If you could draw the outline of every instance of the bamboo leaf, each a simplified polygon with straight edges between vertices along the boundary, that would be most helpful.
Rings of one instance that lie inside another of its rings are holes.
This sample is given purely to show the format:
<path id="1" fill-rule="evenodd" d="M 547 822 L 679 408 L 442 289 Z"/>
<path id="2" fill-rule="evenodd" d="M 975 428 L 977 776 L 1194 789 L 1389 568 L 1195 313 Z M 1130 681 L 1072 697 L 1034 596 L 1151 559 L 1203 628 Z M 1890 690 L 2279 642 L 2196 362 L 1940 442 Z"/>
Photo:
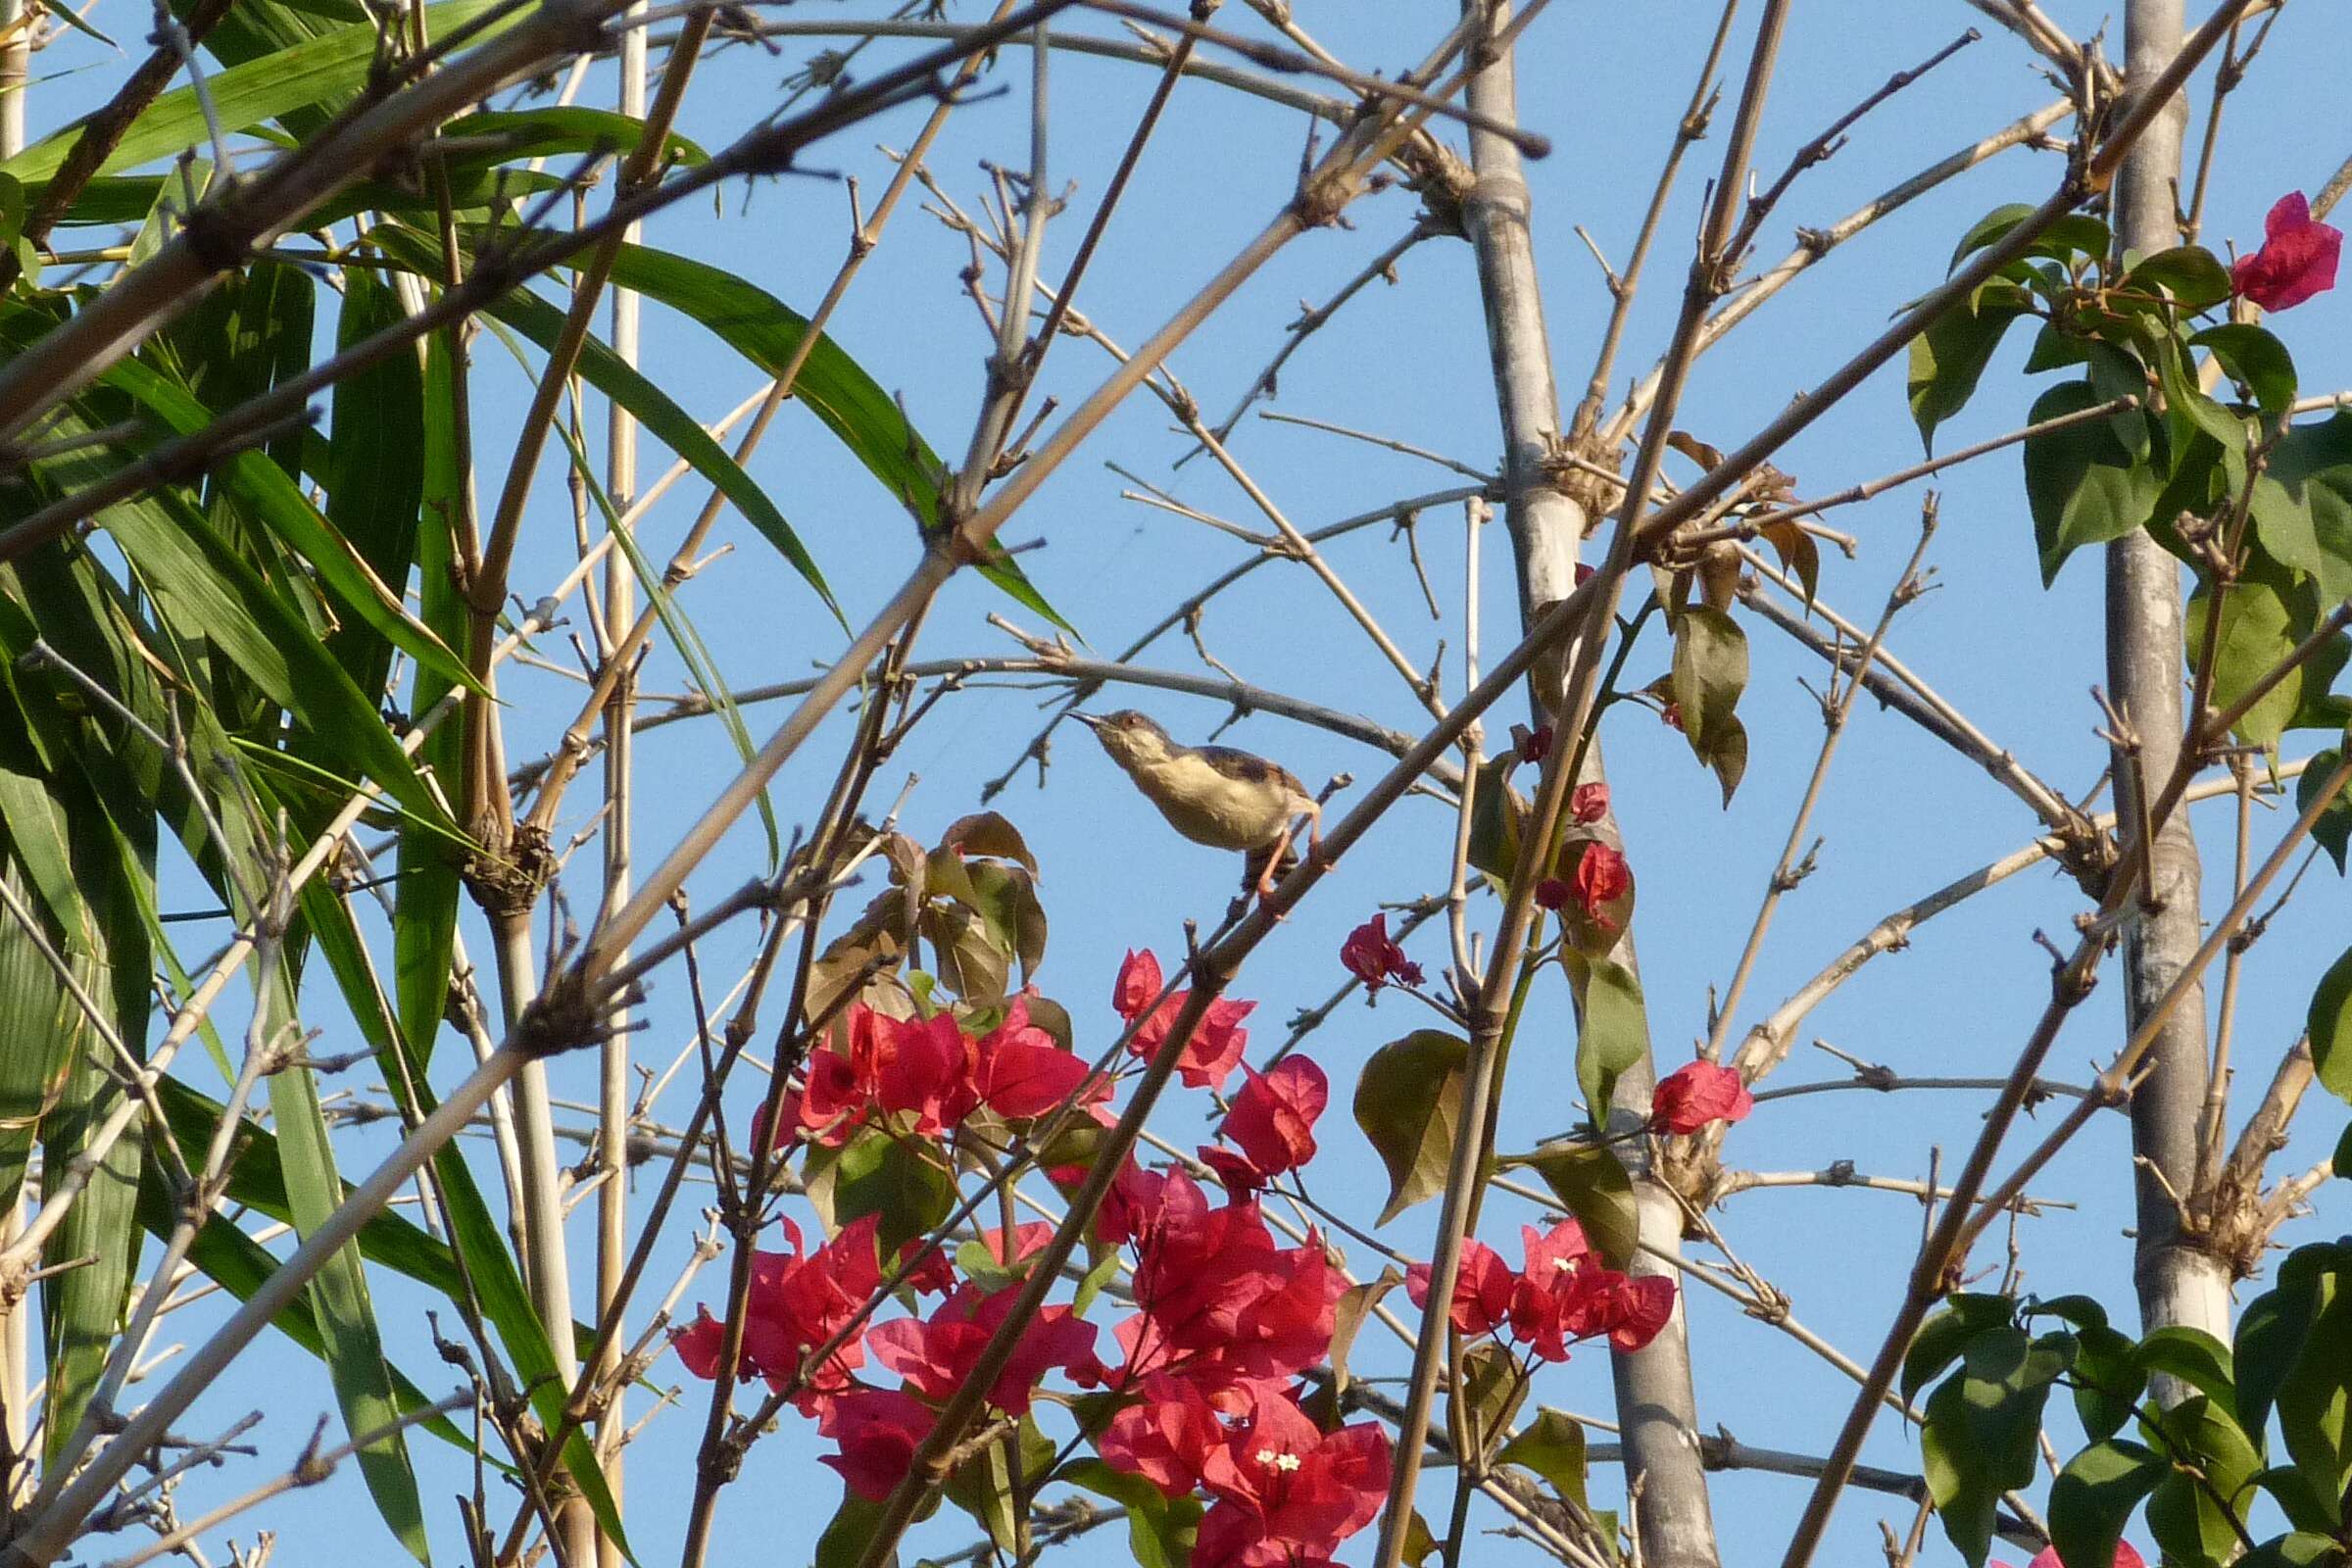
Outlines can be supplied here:
<path id="1" fill-rule="evenodd" d="M 379 29 L 373 21 L 349 24 L 207 76 L 206 89 L 223 134 L 242 132 L 292 110 L 318 104 L 361 88 L 376 56 Z M 101 168 L 101 173 L 129 169 L 190 149 L 211 147 L 203 102 L 191 86 L 163 92 L 132 123 Z M 75 121 L 4 162 L 0 169 L 29 187 L 46 185 L 76 141 L 84 122 Z M 496 9 L 498 0 L 441 0 L 424 8 L 429 32 L 436 38 Z M 519 13 L 475 34 L 484 38 L 519 20 Z"/>
<path id="2" fill-rule="evenodd" d="M 277 1267 L 277 1259 L 229 1222 L 217 1214 L 209 1216 L 191 1243 L 188 1255 L 190 1264 L 240 1301 L 249 1298 Z M 178 1218 L 170 1194 L 151 1160 L 142 1174 L 138 1203 L 140 1224 L 159 1240 L 169 1237 Z M 325 1342 L 306 1296 L 299 1296 L 274 1319 L 271 1325 L 302 1348 L 323 1359 Z M 434 1401 L 395 1367 L 390 1372 L 396 1402 L 405 1415 Z M 423 1429 L 469 1455 L 476 1449 L 473 1440 L 443 1415 L 420 1422 Z"/>

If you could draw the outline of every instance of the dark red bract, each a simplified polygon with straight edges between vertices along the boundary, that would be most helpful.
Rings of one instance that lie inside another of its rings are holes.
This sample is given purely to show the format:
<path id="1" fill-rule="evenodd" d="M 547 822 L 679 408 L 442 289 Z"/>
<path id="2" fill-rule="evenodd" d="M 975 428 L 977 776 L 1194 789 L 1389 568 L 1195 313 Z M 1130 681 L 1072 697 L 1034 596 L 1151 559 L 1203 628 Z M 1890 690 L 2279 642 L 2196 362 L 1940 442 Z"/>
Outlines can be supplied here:
<path id="1" fill-rule="evenodd" d="M 1453 1327 L 1466 1336 L 1489 1334 L 1507 1322 L 1517 1280 L 1500 1256 L 1483 1243 L 1471 1238 L 1463 1242 L 1449 1315 Z M 1406 1278 L 1409 1298 L 1416 1306 L 1427 1308 L 1433 1268 L 1424 1262 L 1409 1266 Z"/>
<path id="2" fill-rule="evenodd" d="M 1587 917 L 1605 929 L 1615 929 L 1615 921 L 1604 911 L 1606 906 L 1630 892 L 1632 885 L 1630 869 L 1622 854 L 1607 844 L 1593 842 L 1588 844 L 1575 868 L 1572 883 L 1575 899 Z"/>
<path id="3" fill-rule="evenodd" d="M 1320 1066 L 1301 1054 L 1285 1058 L 1262 1076 L 1244 1065 L 1245 1085 L 1234 1100 L 1221 1129 L 1239 1148 L 1261 1178 L 1269 1178 L 1306 1165 L 1317 1152 L 1312 1127 L 1329 1102 L 1329 1083 Z"/>
<path id="4" fill-rule="evenodd" d="M 2230 271 L 2234 292 L 2270 312 L 2285 311 L 2334 287 L 2336 280 L 2343 236 L 2334 226 L 2312 220 L 2305 195 L 2298 190 L 2278 200 L 2265 219 L 2265 242 L 2256 252 L 2239 258 Z"/>
<path id="5" fill-rule="evenodd" d="M 1239 1025 L 1254 1009 L 1255 1003 L 1219 998 L 1210 1003 L 1178 1058 L 1178 1074 L 1189 1087 L 1221 1089 L 1246 1051 L 1248 1032 Z M 1148 1018 L 1137 1019 L 1162 986 L 1157 959 L 1148 952 L 1129 954 L 1114 991 L 1114 1008 L 1136 1028 L 1129 1042 L 1130 1054 L 1146 1061 L 1155 1055 L 1190 998 L 1190 990 L 1174 992 Z"/>
<path id="6" fill-rule="evenodd" d="M 1696 1059 L 1659 1081 L 1654 1090 L 1649 1124 L 1652 1131 L 1664 1134 L 1689 1134 L 1716 1121 L 1735 1122 L 1744 1118 L 1753 1107 L 1752 1095 L 1738 1070 Z"/>
<path id="7" fill-rule="evenodd" d="M 1368 992 L 1375 992 L 1392 980 L 1410 985 L 1422 984 L 1424 977 L 1421 967 L 1407 958 L 1401 947 L 1388 936 L 1385 916 L 1382 912 L 1351 931 L 1340 950 L 1343 966 L 1364 983 Z"/>
<path id="8" fill-rule="evenodd" d="M 1201 1480 L 1218 1500 L 1200 1523 L 1191 1568 L 1283 1568 L 1327 1560 L 1340 1544 L 1374 1520 L 1387 1494 L 1391 1445 L 1377 1423 L 1359 1424 L 1326 1435 L 1285 1395 L 1270 1391 L 1258 1397 L 1245 1419 L 1226 1433 L 1224 1443 L 1206 1456 Z"/>
<path id="9" fill-rule="evenodd" d="M 918 1399 L 901 1391 L 859 1390 L 832 1402 L 819 1421 L 818 1432 L 838 1442 L 840 1452 L 820 1459 L 841 1474 L 852 1493 L 874 1502 L 886 1498 L 908 1471 L 915 1447 L 928 1436 L 936 1422 L 935 1411 Z"/>

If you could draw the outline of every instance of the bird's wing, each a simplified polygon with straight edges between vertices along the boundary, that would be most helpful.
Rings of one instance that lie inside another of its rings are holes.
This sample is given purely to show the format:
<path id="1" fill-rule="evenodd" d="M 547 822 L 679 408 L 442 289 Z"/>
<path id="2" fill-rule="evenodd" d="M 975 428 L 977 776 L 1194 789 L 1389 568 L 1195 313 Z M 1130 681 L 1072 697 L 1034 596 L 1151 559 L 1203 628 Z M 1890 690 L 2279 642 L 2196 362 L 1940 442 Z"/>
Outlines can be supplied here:
<path id="1" fill-rule="evenodd" d="M 1294 794 L 1303 799 L 1310 798 L 1298 778 L 1283 767 L 1251 753 L 1228 747 L 1208 745 L 1194 748 L 1197 755 L 1223 775 L 1252 783 L 1271 779 L 1281 782 Z"/>

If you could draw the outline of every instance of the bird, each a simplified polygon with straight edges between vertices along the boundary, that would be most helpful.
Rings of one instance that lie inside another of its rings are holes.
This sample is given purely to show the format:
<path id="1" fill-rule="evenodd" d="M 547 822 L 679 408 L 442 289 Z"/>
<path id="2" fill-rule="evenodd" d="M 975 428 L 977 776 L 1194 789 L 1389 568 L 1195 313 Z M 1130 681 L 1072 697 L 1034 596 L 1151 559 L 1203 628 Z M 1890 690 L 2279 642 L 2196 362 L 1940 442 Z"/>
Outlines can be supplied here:
<path id="1" fill-rule="evenodd" d="M 1132 709 L 1099 715 L 1075 710 L 1070 714 L 1091 729 L 1102 747 L 1178 833 L 1194 842 L 1247 855 L 1245 886 L 1263 898 L 1271 893 L 1300 817 L 1309 819 L 1309 856 L 1320 853 L 1320 804 L 1292 772 L 1265 759 L 1228 746 L 1180 746 L 1151 716 Z"/>

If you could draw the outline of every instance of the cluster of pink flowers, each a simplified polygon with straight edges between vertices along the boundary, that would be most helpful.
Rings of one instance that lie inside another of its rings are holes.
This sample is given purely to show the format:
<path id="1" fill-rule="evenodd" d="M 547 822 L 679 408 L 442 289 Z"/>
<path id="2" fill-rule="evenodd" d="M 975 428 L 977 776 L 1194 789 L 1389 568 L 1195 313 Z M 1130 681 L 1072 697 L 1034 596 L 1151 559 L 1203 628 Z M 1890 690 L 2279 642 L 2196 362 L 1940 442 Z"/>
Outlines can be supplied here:
<path id="1" fill-rule="evenodd" d="M 838 1148 L 876 1116 L 892 1121 L 894 1130 L 927 1139 L 941 1137 L 981 1106 L 1010 1120 L 1041 1117 L 1086 1089 L 1086 1100 L 1107 1100 L 1111 1086 L 1100 1077 L 1089 1086 L 1089 1066 L 1030 1021 L 1026 996 L 1013 998 L 1000 1027 L 976 1039 L 965 1035 L 954 1017 L 943 1013 L 924 1019 L 894 1019 L 860 1004 L 852 1005 L 834 1041 L 809 1054 L 804 1088 L 795 1100 L 793 1123 L 814 1143 Z"/>
<path id="2" fill-rule="evenodd" d="M 1556 1362 L 1568 1359 L 1572 1343 L 1605 1337 L 1620 1350 L 1633 1351 L 1646 1346 L 1672 1317 L 1677 1292 L 1671 1277 L 1634 1276 L 1606 1267 L 1590 1246 L 1579 1223 L 1570 1218 L 1544 1232 L 1523 1225 L 1523 1267 L 1514 1273 L 1492 1249 L 1474 1239 L 1464 1241 L 1448 1314 L 1452 1327 L 1472 1339 L 1504 1331 L 1535 1359 Z M 1407 1272 L 1407 1290 L 1415 1304 L 1427 1308 L 1431 1286 L 1431 1265 L 1415 1264 Z"/>
<path id="3" fill-rule="evenodd" d="M 1137 1313 L 1113 1331 L 1126 1359 L 1111 1384 L 1139 1397 L 1112 1416 L 1098 1446 L 1106 1464 L 1147 1478 L 1172 1498 L 1204 1489 L 1214 1500 L 1200 1528 L 1193 1568 L 1259 1568 L 1325 1561 L 1340 1543 L 1374 1519 L 1386 1493 L 1390 1463 L 1389 1439 L 1375 1422 L 1324 1433 L 1303 1410 L 1292 1380 L 1326 1357 L 1345 1282 L 1314 1236 L 1297 1248 L 1279 1247 L 1253 1200 L 1240 1196 L 1213 1209 L 1200 1185 L 1183 1172 L 1153 1173 L 1131 1166 L 1121 1172 L 1097 1221 L 1100 1239 L 1132 1250 Z"/>
<path id="4" fill-rule="evenodd" d="M 1076 1302 L 1044 1305 L 1031 1315 L 980 1396 L 999 1416 L 1021 1419 L 1042 1396 L 1077 1405 L 1102 1461 L 1176 1496 L 1206 1496 L 1190 1568 L 1280 1568 L 1320 1563 L 1378 1515 L 1391 1472 L 1390 1441 L 1378 1422 L 1325 1429 L 1304 1408 L 1305 1375 L 1327 1359 L 1346 1278 L 1316 1234 L 1284 1246 L 1258 1205 L 1261 1192 L 1313 1161 L 1331 1084 L 1314 1060 L 1293 1054 L 1261 1072 L 1243 1062 L 1250 1002 L 1211 1002 L 1177 1060 L 1185 1083 L 1219 1090 L 1241 1075 L 1212 1144 L 1198 1152 L 1216 1183 L 1124 1159 L 1093 1220 L 1096 1255 L 1128 1254 L 1134 1310 L 1103 1336 Z M 811 1250 L 791 1220 L 780 1221 L 787 1250 L 753 1254 L 734 1366 L 723 1367 L 728 1328 L 706 1307 L 672 1339 L 682 1363 L 698 1377 L 761 1378 L 809 1417 L 835 1449 L 824 1458 L 855 1496 L 880 1500 L 904 1481 L 947 1404 L 977 1379 L 987 1347 L 1006 1325 L 1054 1228 L 1043 1222 L 979 1233 L 980 1257 L 910 1241 L 892 1259 L 870 1213 Z M 965 1121 L 981 1112 L 1019 1124 L 1070 1105 L 1105 1118 L 1109 1084 L 1033 1021 L 1024 997 L 969 1032 L 951 1014 L 903 1019 L 852 1005 L 784 1094 L 776 1136 L 826 1150 L 880 1137 L 942 1145 L 1002 1130 Z M 1602 1337 L 1627 1349 L 1646 1344 L 1673 1314 L 1674 1284 L 1606 1268 L 1570 1220 L 1527 1237 L 1525 1267 L 1513 1273 L 1483 1244 L 1468 1242 L 1449 1318 L 1467 1335 L 1506 1333 L 1534 1360 L 1565 1360 L 1571 1344 Z M 1156 1054 L 1191 994 L 1164 990 L 1160 964 L 1149 951 L 1128 954 L 1110 999 L 1140 1057 Z M 1659 1085 L 1655 1127 L 1679 1129 L 1692 1115 L 1736 1116 L 1731 1094 L 1696 1063 Z M 1369 985 L 1422 982 L 1378 916 L 1350 935 L 1342 961 Z M 890 1301 L 886 1279 L 912 1310 L 867 1321 Z M 1425 1304 L 1428 1270 L 1413 1270 L 1410 1294 Z M 1064 1187 L 1083 1179 L 1083 1167 L 1049 1171 Z"/>
<path id="5" fill-rule="evenodd" d="M 1174 991 L 1155 1008 L 1152 1004 L 1165 987 L 1156 956 L 1147 950 L 1127 954 L 1114 986 L 1113 1006 L 1119 1017 L 1135 1028 L 1128 1047 L 1134 1056 L 1147 1060 L 1154 1056 L 1192 994 L 1188 991 Z M 1242 1059 L 1249 1034 L 1240 1025 L 1256 1004 L 1219 997 L 1210 1004 L 1178 1061 L 1178 1073 L 1188 1087 L 1220 1090 Z"/>

